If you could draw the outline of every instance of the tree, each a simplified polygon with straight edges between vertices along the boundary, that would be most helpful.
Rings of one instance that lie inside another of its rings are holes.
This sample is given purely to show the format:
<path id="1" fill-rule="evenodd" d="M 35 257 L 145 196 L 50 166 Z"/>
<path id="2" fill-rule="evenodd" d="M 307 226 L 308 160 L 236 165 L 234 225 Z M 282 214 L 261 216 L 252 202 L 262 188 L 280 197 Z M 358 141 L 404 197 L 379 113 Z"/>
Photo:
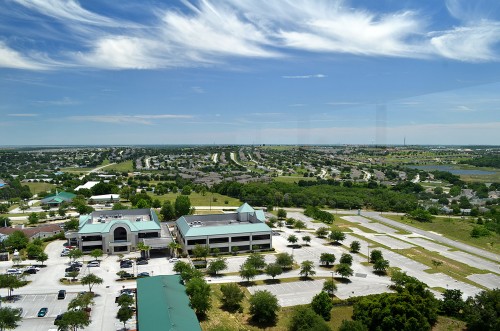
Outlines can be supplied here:
<path id="1" fill-rule="evenodd" d="M 41 262 L 42 266 L 46 260 L 47 261 L 49 257 L 47 253 L 43 252 L 42 252 L 37 255 L 36 260 L 37 262 Z"/>
<path id="2" fill-rule="evenodd" d="M 22 231 L 18 230 L 12 232 L 5 241 L 5 246 L 7 247 L 11 247 L 12 250 L 18 250 L 18 251 L 26 247 L 29 241 L 28 237 Z"/>
<path id="3" fill-rule="evenodd" d="M 433 266 L 437 268 L 443 264 L 443 261 L 431 259 L 433 260 L 431 261 L 433 265 Z"/>
<path id="4" fill-rule="evenodd" d="M 462 297 L 462 291 L 458 289 L 446 289 L 443 293 L 443 298 L 440 305 L 440 311 L 445 315 L 453 317 L 461 317 L 463 313 L 463 309 L 465 308 L 465 303 Z"/>
<path id="5" fill-rule="evenodd" d="M 17 308 L 13 308 L 6 306 L 0 308 L 0 330 L 4 331 L 2 330 L 14 329 L 18 327 L 18 323 L 22 320 L 21 313 L 21 311 Z"/>
<path id="6" fill-rule="evenodd" d="M 335 283 L 332 279 L 327 279 L 323 284 L 322 292 L 323 290 L 333 297 L 334 293 L 337 291 L 337 287 Z"/>
<path id="7" fill-rule="evenodd" d="M 162 216 L 163 221 L 167 221 L 175 219 L 176 216 L 174 207 L 171 202 L 167 200 L 168 201 L 165 201 L 160 211 L 160 215 Z"/>
<path id="8" fill-rule="evenodd" d="M 220 257 L 216 259 L 211 261 L 210 262 L 207 268 L 207 271 L 209 274 L 216 275 L 221 271 L 227 269 L 227 264 L 226 259 Z"/>
<path id="9" fill-rule="evenodd" d="M 298 232 L 302 231 L 300 230 L 306 227 L 305 223 L 303 221 L 299 220 L 297 220 L 294 225 L 294 227 L 298 229 Z"/>
<path id="10" fill-rule="evenodd" d="M 142 259 L 150 255 L 148 253 L 151 248 L 143 242 L 142 241 L 138 243 L 136 247 L 140 252 Z"/>
<path id="11" fill-rule="evenodd" d="M 280 253 L 276 254 L 276 259 L 275 263 L 282 267 L 283 269 L 287 269 L 292 268 L 294 262 L 293 258 L 290 254 L 286 253 Z"/>
<path id="12" fill-rule="evenodd" d="M 293 235 L 289 235 L 287 239 L 288 242 L 294 246 L 295 246 L 295 245 L 298 241 L 298 240 L 297 236 L 296 236 L 292 234 Z"/>
<path id="13" fill-rule="evenodd" d="M 333 307 L 333 305 L 332 301 L 330 297 L 326 292 L 322 291 L 320 293 L 314 296 L 311 303 L 311 307 L 315 313 L 322 317 L 325 321 L 329 321 L 331 316 L 330 312 Z"/>
<path id="14" fill-rule="evenodd" d="M 278 209 L 277 214 L 278 219 L 285 219 L 287 216 L 287 212 L 283 209 Z"/>
<path id="15" fill-rule="evenodd" d="M 79 271 L 73 270 L 75 271 L 71 271 L 67 273 L 67 276 L 71 278 L 73 280 L 71 281 L 75 281 L 77 276 L 79 275 Z"/>
<path id="16" fill-rule="evenodd" d="M 387 269 L 389 268 L 389 261 L 384 259 L 379 259 L 377 260 L 376 260 L 373 266 L 374 270 L 378 273 L 380 273 L 385 274 Z"/>
<path id="17" fill-rule="evenodd" d="M 59 206 L 58 212 L 59 216 L 60 216 L 64 217 L 66 214 L 66 210 L 62 205 L 60 208 Z"/>
<path id="18" fill-rule="evenodd" d="M 175 212 L 177 217 L 179 217 L 185 215 L 189 215 L 191 210 L 191 203 L 189 197 L 185 195 L 180 195 L 176 197 L 175 204 Z"/>
<path id="19" fill-rule="evenodd" d="M 39 254 L 43 252 L 43 248 L 42 247 L 31 242 L 26 246 L 26 252 L 29 259 L 35 259 Z"/>
<path id="20" fill-rule="evenodd" d="M 288 330 L 293 331 L 329 331 L 331 330 L 324 320 L 317 314 L 308 306 L 296 306 L 293 310 Z"/>
<path id="21" fill-rule="evenodd" d="M 464 312 L 465 319 L 467 323 L 467 330 L 474 331 L 480 331 L 485 330 L 492 331 L 500 329 L 500 313 L 499 309 L 500 297 L 500 288 L 495 288 L 497 289 L 483 291 L 473 297 L 475 298 L 469 297 L 466 301 Z"/>
<path id="22" fill-rule="evenodd" d="M 316 272 L 314 269 L 314 265 L 313 261 L 308 260 L 301 262 L 301 268 L 299 274 L 305 278 L 308 278 L 309 275 L 313 276 L 317 273 Z"/>
<path id="23" fill-rule="evenodd" d="M 95 260 L 99 260 L 97 259 L 103 256 L 103 252 L 102 249 L 95 249 L 91 251 L 90 254 L 91 257 L 94 257 Z"/>
<path id="24" fill-rule="evenodd" d="M 25 285 L 25 282 L 21 281 L 21 280 L 17 275 L 5 274 L 0 274 L 0 288 L 7 288 L 8 292 L 8 297 L 11 297 L 13 288 L 14 289 L 16 289 Z"/>
<path id="25" fill-rule="evenodd" d="M 266 265 L 264 256 L 261 254 L 255 253 L 253 253 L 249 255 L 244 263 L 252 266 L 256 269 L 259 270 L 264 269 Z"/>
<path id="26" fill-rule="evenodd" d="M 99 277 L 92 273 L 89 273 L 81 278 L 81 284 L 84 285 L 88 285 L 89 287 L 89 292 L 92 292 L 92 287 L 95 285 L 99 285 L 103 283 L 103 279 Z"/>
<path id="27" fill-rule="evenodd" d="M 350 245 L 350 249 L 352 253 L 358 253 L 360 251 L 361 247 L 361 245 L 359 241 L 352 241 Z"/>
<path id="28" fill-rule="evenodd" d="M 116 317 L 119 321 L 123 323 L 123 329 L 126 330 L 126 322 L 133 317 L 134 313 L 131 307 L 120 307 L 117 313 Z"/>
<path id="29" fill-rule="evenodd" d="M 328 266 L 331 264 L 329 263 L 333 264 L 335 262 L 336 258 L 334 254 L 332 253 L 321 253 L 320 258 L 320 264 Z"/>
<path id="30" fill-rule="evenodd" d="M 222 301 L 224 308 L 232 312 L 236 311 L 240 308 L 240 304 L 244 297 L 244 293 L 236 283 L 227 283 L 229 284 L 224 284 L 219 287 L 222 293 L 221 301 Z"/>
<path id="31" fill-rule="evenodd" d="M 4 216 L 0 216 L 0 227 L 11 227 L 11 221 L 8 217 Z M 0 204 L 0 206 L 7 206 L 4 204 Z M 1 210 L 0 213 L 2 213 Z"/>
<path id="32" fill-rule="evenodd" d="M 307 235 L 305 236 L 303 236 L 302 239 L 306 244 L 306 246 L 307 244 L 308 246 L 311 241 L 311 237 Z"/>
<path id="33" fill-rule="evenodd" d="M 265 273 L 270 276 L 274 279 L 277 276 L 283 273 L 283 270 L 281 266 L 276 263 L 271 263 L 267 265 L 265 269 Z"/>
<path id="34" fill-rule="evenodd" d="M 328 231 L 329 231 L 327 227 L 321 227 L 316 230 L 316 235 L 321 238 L 326 237 L 328 233 Z"/>
<path id="35" fill-rule="evenodd" d="M 204 245 L 196 244 L 192 251 L 195 258 L 200 259 L 206 259 L 206 258 L 208 255 L 209 251 L 208 247 Z"/>
<path id="36" fill-rule="evenodd" d="M 409 213 L 409 215 L 411 218 L 421 222 L 431 222 L 434 217 L 433 216 L 429 211 L 421 208 L 417 208 Z"/>
<path id="37" fill-rule="evenodd" d="M 240 269 L 239 273 L 242 278 L 247 280 L 247 282 L 250 282 L 251 279 L 256 278 L 254 277 L 258 274 L 258 270 L 252 265 L 248 265 L 250 264 L 243 263 L 240 267 Z"/>
<path id="38" fill-rule="evenodd" d="M 86 312 L 82 310 L 69 310 L 63 314 L 61 319 L 58 322 L 58 330 L 71 330 L 75 331 L 79 328 L 83 328 L 90 325 L 90 319 Z"/>
<path id="39" fill-rule="evenodd" d="M 159 199 L 154 199 L 151 204 L 152 209 L 153 208 L 157 208 L 155 209 L 162 207 L 161 203 Z"/>
<path id="40" fill-rule="evenodd" d="M 79 222 L 77 218 L 72 217 L 70 220 L 65 222 L 64 225 L 64 229 L 68 231 L 69 230 L 78 230 L 79 224 Z"/>
<path id="41" fill-rule="evenodd" d="M 339 230 L 334 230 L 330 233 L 329 238 L 331 240 L 335 242 L 333 243 L 339 245 L 341 240 L 342 242 L 345 238 L 345 234 Z"/>
<path id="42" fill-rule="evenodd" d="M 173 241 L 169 243 L 168 246 L 171 252 L 174 256 L 175 258 L 177 255 L 177 251 L 182 247 L 181 244 L 178 243 L 174 241 Z"/>
<path id="43" fill-rule="evenodd" d="M 74 248 L 69 251 L 68 256 L 70 259 L 71 260 L 75 261 L 83 256 L 83 252 L 79 249 L 78 248 Z"/>
<path id="44" fill-rule="evenodd" d="M 348 320 L 342 320 L 341 324 L 338 330 L 339 331 L 368 331 L 367 327 L 365 325 L 358 321 Z"/>
<path id="45" fill-rule="evenodd" d="M 377 260 L 382 259 L 383 259 L 383 255 L 381 251 L 379 250 L 372 250 L 370 253 L 370 261 L 371 263 L 375 263 Z"/>
<path id="46" fill-rule="evenodd" d="M 86 309 L 90 306 L 94 304 L 93 297 L 94 299 L 94 294 L 89 292 L 85 292 L 83 293 L 79 293 L 76 297 L 72 299 L 68 305 L 68 309 L 71 310 L 76 310 L 82 308 Z"/>
<path id="47" fill-rule="evenodd" d="M 347 265 L 351 266 L 352 264 L 353 259 L 352 255 L 345 253 L 343 253 L 339 261 L 339 263 L 349 264 Z"/>
<path id="48" fill-rule="evenodd" d="M 250 306 L 250 313 L 252 316 L 252 320 L 258 323 L 265 324 L 270 324 L 275 322 L 278 310 L 280 309 L 277 298 L 273 294 L 266 290 L 261 291 L 257 291 L 251 296 L 249 300 Z"/>
<path id="49" fill-rule="evenodd" d="M 211 306 L 211 294 L 210 296 L 211 289 L 204 279 L 196 277 L 188 281 L 186 285 L 186 292 L 190 298 L 190 302 L 191 306 L 195 311 L 198 316 L 204 316 Z"/>
<path id="50" fill-rule="evenodd" d="M 28 217 L 28 220 L 29 224 L 37 224 L 39 220 L 38 214 L 36 212 L 32 212 Z"/>
<path id="51" fill-rule="evenodd" d="M 353 275 L 353 272 L 352 267 L 346 264 L 338 264 L 336 268 L 336 272 L 341 275 L 342 278 L 346 278 Z"/>

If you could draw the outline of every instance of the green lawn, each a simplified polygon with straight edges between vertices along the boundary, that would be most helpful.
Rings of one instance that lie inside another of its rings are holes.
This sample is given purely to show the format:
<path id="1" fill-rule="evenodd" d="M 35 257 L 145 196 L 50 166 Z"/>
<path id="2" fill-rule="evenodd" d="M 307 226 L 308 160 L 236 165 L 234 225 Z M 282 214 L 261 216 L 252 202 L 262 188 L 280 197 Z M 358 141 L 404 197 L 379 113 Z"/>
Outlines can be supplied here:
<path id="1" fill-rule="evenodd" d="M 258 330 L 279 331 L 286 331 L 290 322 L 291 315 L 294 307 L 284 307 L 280 309 L 276 325 L 273 326 L 261 327 L 250 323 L 249 306 L 248 299 L 250 295 L 244 287 L 242 288 L 246 295 L 242 303 L 243 308 L 242 312 L 228 312 L 222 309 L 220 299 L 222 295 L 220 291 L 220 284 L 212 284 L 212 307 L 209 311 L 205 320 L 200 323 L 203 331 L 222 331 L 243 330 L 254 331 Z M 328 323 L 333 330 L 338 330 L 343 319 L 350 320 L 353 312 L 352 306 L 335 306 L 332 310 L 331 315 L 331 319 Z"/>
<path id="2" fill-rule="evenodd" d="M 27 182 L 29 183 L 25 183 L 22 185 L 27 185 L 30 189 L 32 193 L 36 194 L 41 192 L 50 191 L 56 185 L 44 182 Z"/>
<path id="3" fill-rule="evenodd" d="M 128 160 L 123 162 L 109 166 L 103 169 L 104 170 L 108 171 L 127 172 L 132 172 L 133 170 L 133 160 Z"/>
<path id="4" fill-rule="evenodd" d="M 237 199 L 226 196 L 216 193 L 206 193 L 204 196 L 199 193 L 193 192 L 188 196 L 192 206 L 219 206 L 238 207 L 243 203 Z M 158 199 L 162 202 L 167 201 L 175 202 L 176 197 L 180 195 L 180 193 L 169 193 L 162 195 L 156 195 L 152 193 L 148 192 L 149 195 L 154 199 Z M 213 201 L 214 198 L 217 201 Z M 225 203 L 227 200 L 227 204 Z"/>
<path id="5" fill-rule="evenodd" d="M 473 220 L 457 218 L 438 217 L 427 223 L 425 222 L 420 222 L 406 218 L 402 220 L 400 216 L 383 214 L 383 216 L 390 219 L 406 224 L 428 231 L 433 231 L 441 234 L 448 238 L 458 241 L 498 254 L 500 254 L 500 234 L 492 233 L 488 236 L 477 238 L 471 238 L 470 233 L 475 223 Z"/>

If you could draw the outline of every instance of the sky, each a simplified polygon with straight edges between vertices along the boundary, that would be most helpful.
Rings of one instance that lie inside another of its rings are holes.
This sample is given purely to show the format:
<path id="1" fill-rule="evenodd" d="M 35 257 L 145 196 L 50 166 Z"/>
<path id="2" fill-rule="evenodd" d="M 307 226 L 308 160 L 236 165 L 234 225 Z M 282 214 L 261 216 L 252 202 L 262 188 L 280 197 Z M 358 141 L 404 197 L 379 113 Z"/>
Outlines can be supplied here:
<path id="1" fill-rule="evenodd" d="M 500 145 L 500 0 L 405 0 L 351 1 L 329 0 L 184 0 L 180 1 L 142 0 L 0 0 L 0 145 L 103 145 L 170 144 L 369 144 Z"/>

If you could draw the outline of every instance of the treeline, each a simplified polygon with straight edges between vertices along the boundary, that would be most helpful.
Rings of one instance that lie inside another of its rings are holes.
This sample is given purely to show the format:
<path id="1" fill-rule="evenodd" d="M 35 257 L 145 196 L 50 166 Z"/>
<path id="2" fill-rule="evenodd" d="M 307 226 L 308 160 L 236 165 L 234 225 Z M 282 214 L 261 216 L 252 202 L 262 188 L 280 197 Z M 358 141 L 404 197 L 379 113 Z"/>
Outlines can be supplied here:
<path id="1" fill-rule="evenodd" d="M 306 207 L 304 211 L 304 215 L 323 222 L 327 224 L 332 224 L 334 220 L 334 216 L 330 213 L 322 210 L 317 207 L 309 206 L 307 207 Z"/>
<path id="2" fill-rule="evenodd" d="M 7 181 L 7 185 L 0 189 L 0 200 L 8 200 L 16 198 L 24 199 L 28 199 L 31 198 L 32 194 L 29 187 L 26 185 L 23 186 L 19 180 L 14 180 L 12 181 Z"/>
<path id="3" fill-rule="evenodd" d="M 496 155 L 492 155 L 490 156 L 482 156 L 474 159 L 464 160 L 459 163 L 473 165 L 479 167 L 489 167 L 500 168 L 500 156 Z"/>
<path id="4" fill-rule="evenodd" d="M 367 208 L 379 211 L 387 211 L 408 212 L 414 210 L 418 204 L 417 197 L 413 194 L 396 191 L 385 187 L 371 184 L 362 184 L 346 182 L 341 185 L 337 182 L 331 181 L 323 181 L 313 185 L 309 184 L 303 185 L 291 183 L 274 182 L 270 183 L 251 183 L 243 184 L 235 182 L 223 182 L 214 186 L 215 192 L 233 197 L 257 206 L 300 207 L 304 208 L 308 206 L 332 208 L 351 209 Z"/>

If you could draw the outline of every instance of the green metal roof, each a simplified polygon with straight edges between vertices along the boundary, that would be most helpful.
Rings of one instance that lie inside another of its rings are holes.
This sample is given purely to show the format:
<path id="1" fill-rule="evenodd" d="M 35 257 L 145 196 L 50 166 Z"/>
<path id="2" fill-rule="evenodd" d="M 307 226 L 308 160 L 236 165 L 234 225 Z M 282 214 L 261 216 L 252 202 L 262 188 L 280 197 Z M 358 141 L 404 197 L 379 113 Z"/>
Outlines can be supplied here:
<path id="1" fill-rule="evenodd" d="M 185 288 L 181 283 L 180 275 L 168 275 L 166 276 L 157 276 L 137 279 L 137 317 L 138 329 L 141 331 L 201 331 L 201 327 L 193 310 L 189 305 L 189 298 L 185 292 Z"/>
<path id="2" fill-rule="evenodd" d="M 125 225 L 129 227 L 131 232 L 136 232 L 146 230 L 161 230 L 161 227 L 157 223 L 153 221 L 141 222 L 133 222 L 129 220 L 123 219 L 115 219 L 117 220 L 112 220 L 105 223 L 101 223 L 85 224 L 80 228 L 79 232 L 80 234 L 101 233 L 105 233 L 110 232 L 111 227 L 116 224 L 120 224 Z"/>
<path id="3" fill-rule="evenodd" d="M 176 221 L 176 222 L 180 231 L 182 232 L 184 237 L 192 237 L 205 236 L 231 234 L 240 234 L 258 232 L 272 232 L 271 228 L 264 223 L 249 223 L 241 224 L 235 223 L 228 225 L 201 226 L 199 227 L 190 227 L 187 223 L 184 217 L 182 217 Z"/>
<path id="4" fill-rule="evenodd" d="M 239 207 L 236 211 L 238 213 L 254 213 L 255 211 L 249 204 L 245 202 L 244 204 Z"/>

